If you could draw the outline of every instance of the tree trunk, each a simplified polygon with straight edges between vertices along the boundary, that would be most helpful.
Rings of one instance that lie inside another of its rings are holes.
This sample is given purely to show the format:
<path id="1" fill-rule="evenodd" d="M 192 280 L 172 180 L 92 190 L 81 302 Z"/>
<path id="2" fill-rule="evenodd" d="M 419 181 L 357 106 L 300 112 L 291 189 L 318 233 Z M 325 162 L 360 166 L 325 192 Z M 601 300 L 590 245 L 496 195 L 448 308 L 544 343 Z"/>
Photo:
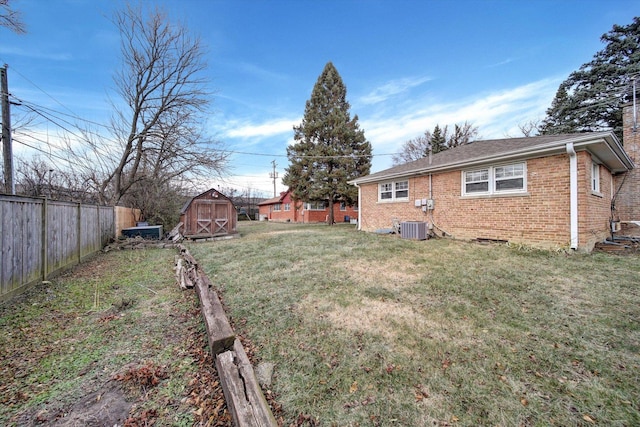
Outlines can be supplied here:
<path id="1" fill-rule="evenodd" d="M 334 225 L 335 221 L 334 220 L 334 205 L 333 198 L 330 198 L 329 202 L 329 213 L 327 221 L 328 225 Z"/>

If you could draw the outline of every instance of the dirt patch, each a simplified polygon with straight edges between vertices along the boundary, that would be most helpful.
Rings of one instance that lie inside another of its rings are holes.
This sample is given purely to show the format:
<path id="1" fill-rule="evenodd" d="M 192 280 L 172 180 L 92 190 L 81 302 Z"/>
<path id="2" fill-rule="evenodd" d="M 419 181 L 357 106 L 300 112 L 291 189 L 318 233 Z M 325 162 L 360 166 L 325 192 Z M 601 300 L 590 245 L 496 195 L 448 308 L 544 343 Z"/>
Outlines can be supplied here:
<path id="1" fill-rule="evenodd" d="M 60 427 L 90 426 L 99 427 L 111 427 L 115 425 L 122 425 L 127 418 L 130 410 L 133 403 L 128 401 L 119 384 L 113 381 L 110 381 L 99 390 L 86 396 L 74 405 L 68 415 L 62 419 L 50 425 Z"/>
<path id="2" fill-rule="evenodd" d="M 129 401 L 117 381 L 110 380 L 96 391 L 85 396 L 78 401 L 70 408 L 64 408 L 48 407 L 26 412 L 16 421 L 17 425 L 26 426 L 82 427 L 110 427 L 123 424 L 127 418 L 133 402 Z"/>

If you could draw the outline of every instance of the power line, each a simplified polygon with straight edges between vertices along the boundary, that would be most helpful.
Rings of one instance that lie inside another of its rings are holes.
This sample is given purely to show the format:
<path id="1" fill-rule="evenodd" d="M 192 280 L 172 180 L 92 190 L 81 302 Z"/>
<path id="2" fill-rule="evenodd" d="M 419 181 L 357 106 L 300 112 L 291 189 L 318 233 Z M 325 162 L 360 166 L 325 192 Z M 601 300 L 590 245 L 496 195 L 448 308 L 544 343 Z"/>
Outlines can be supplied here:
<path id="1" fill-rule="evenodd" d="M 69 164 L 84 168 L 87 166 L 82 165 L 71 160 L 55 154 L 51 152 L 48 152 L 40 148 L 24 142 L 17 139 L 13 137 L 13 141 L 44 154 L 49 158 L 53 158 L 52 157 L 65 162 Z"/>
<path id="2" fill-rule="evenodd" d="M 29 83 L 51 99 L 56 103 L 61 106 L 72 114 L 75 115 L 77 114 L 63 104 L 32 81 L 21 73 L 16 69 L 12 67 L 11 70 L 15 72 L 19 75 Z"/>

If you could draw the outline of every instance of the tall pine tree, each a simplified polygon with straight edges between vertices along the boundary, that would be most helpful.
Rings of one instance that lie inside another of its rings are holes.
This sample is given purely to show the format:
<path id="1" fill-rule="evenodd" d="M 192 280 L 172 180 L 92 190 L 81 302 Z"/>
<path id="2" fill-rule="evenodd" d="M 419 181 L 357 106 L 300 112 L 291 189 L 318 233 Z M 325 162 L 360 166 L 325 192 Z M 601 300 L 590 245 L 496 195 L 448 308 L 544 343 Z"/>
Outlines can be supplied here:
<path id="1" fill-rule="evenodd" d="M 369 174 L 371 165 L 372 148 L 359 127 L 357 115 L 351 118 L 350 113 L 350 105 L 346 100 L 346 88 L 338 72 L 332 63 L 328 62 L 315 84 L 310 98 L 306 103 L 304 116 L 301 124 L 294 127 L 294 139 L 296 143 L 287 147 L 287 153 L 290 164 L 285 170 L 283 183 L 290 188 L 295 199 L 307 202 L 316 201 L 323 201 L 329 205 L 328 224 L 334 224 L 333 202 L 343 201 L 348 204 L 354 204 L 357 199 L 357 189 L 347 181 Z"/>
<path id="2" fill-rule="evenodd" d="M 626 26 L 614 25 L 613 29 L 601 37 L 601 41 L 607 45 L 602 50 L 596 53 L 591 61 L 582 65 L 579 70 L 573 72 L 560 86 L 540 130 L 544 134 L 554 134 L 570 132 L 582 132 L 602 130 L 613 130 L 621 139 L 622 135 L 622 105 L 630 101 L 632 96 L 631 83 L 640 74 L 640 17 L 634 17 L 632 23 Z"/>

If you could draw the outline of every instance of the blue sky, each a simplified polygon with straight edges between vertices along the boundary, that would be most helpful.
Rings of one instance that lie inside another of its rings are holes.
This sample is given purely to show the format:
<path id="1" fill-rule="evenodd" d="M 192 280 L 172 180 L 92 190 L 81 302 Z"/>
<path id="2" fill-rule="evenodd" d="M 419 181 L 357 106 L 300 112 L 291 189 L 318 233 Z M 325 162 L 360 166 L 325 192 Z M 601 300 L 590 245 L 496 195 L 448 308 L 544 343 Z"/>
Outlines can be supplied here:
<path id="1" fill-rule="evenodd" d="M 202 124 L 207 133 L 233 151 L 228 174 L 209 185 L 261 191 L 267 198 L 273 196 L 273 183 L 269 177 L 274 159 L 281 178 L 287 165 L 286 147 L 294 141 L 292 127 L 300 123 L 314 84 L 328 60 L 334 63 L 347 88 L 347 99 L 374 151 L 372 173 L 391 166 L 391 154 L 398 151 L 404 142 L 439 124 L 452 126 L 467 121 L 478 127 L 482 139 L 520 136 L 518 124 L 543 118 L 560 83 L 603 47 L 599 38 L 616 24 L 627 25 L 640 13 L 640 0 L 537 0 L 525 1 L 491 0 L 425 1 L 413 0 L 272 0 L 268 1 L 158 0 L 144 2 L 164 7 L 171 19 L 180 22 L 201 38 L 207 48 L 208 75 L 213 96 L 209 121 Z M 9 0 L 12 8 L 20 11 L 28 33 L 18 36 L 0 27 L 0 63 L 7 63 L 11 95 L 30 103 L 90 121 L 107 124 L 110 114 L 109 98 L 114 96 L 113 76 L 119 64 L 119 35 L 110 19 L 114 10 L 124 4 L 119 0 Z M 38 138 L 28 142 L 45 151 L 52 150 L 41 141 L 53 141 L 66 131 L 42 118 L 31 125 L 30 131 Z M 16 142 L 15 153 L 24 157 L 33 151 Z M 14 106 L 13 123 L 25 112 Z M 277 191 L 285 190 L 278 178 Z"/>

